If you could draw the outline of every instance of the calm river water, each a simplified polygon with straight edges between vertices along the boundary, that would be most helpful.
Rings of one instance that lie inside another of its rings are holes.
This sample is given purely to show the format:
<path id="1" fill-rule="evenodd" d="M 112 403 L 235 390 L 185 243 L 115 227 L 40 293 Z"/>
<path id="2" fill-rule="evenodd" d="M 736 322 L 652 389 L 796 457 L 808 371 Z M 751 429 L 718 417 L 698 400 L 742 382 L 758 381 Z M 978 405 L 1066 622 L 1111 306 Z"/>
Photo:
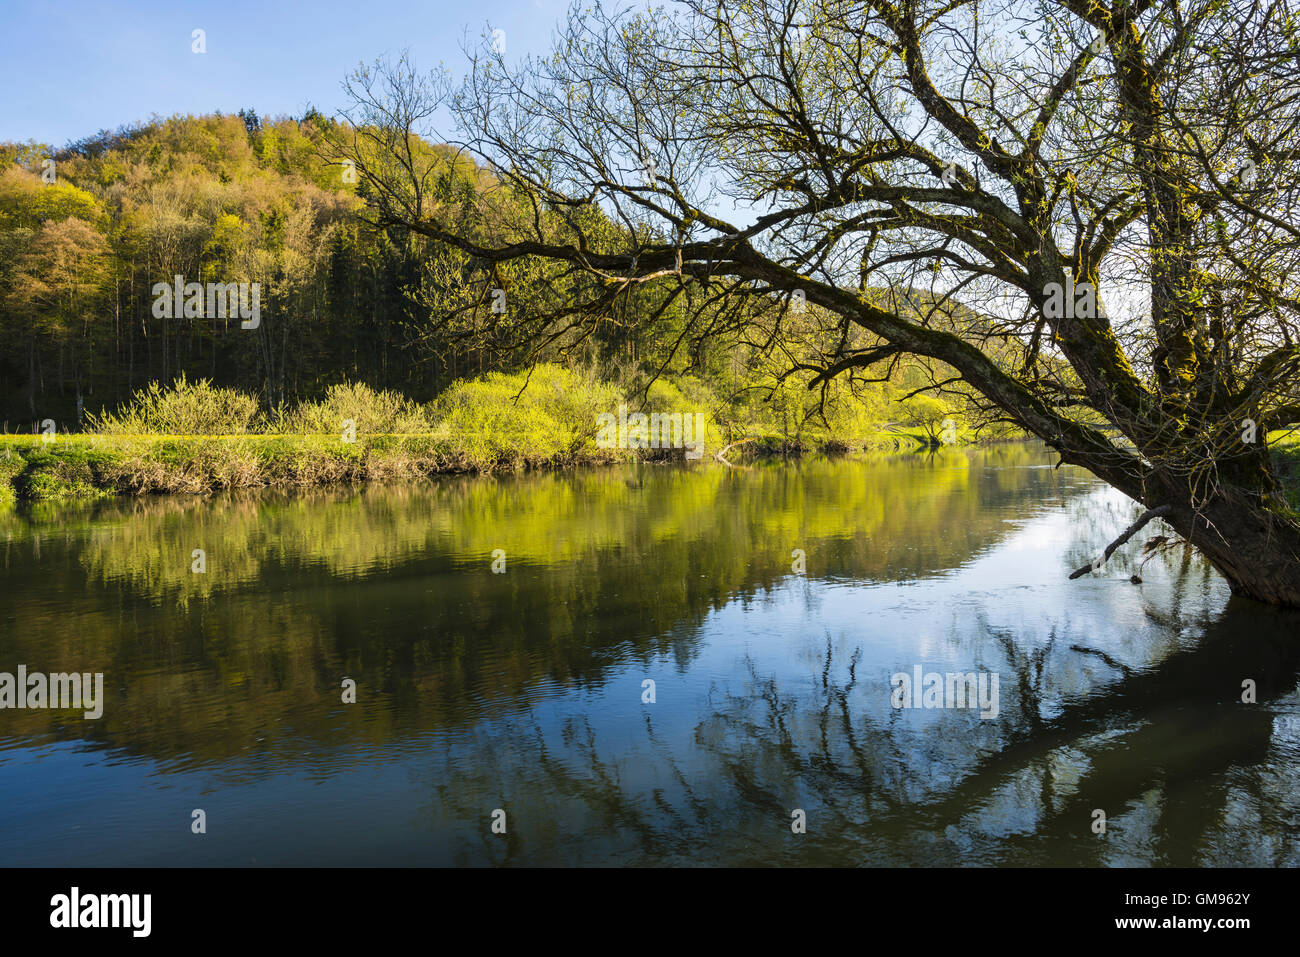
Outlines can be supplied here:
<path id="1" fill-rule="evenodd" d="M 49 506 L 0 514 L 0 671 L 103 673 L 103 717 L 90 721 L 74 710 L 0 709 L 0 865 L 543 865 L 1299 865 L 1300 855 L 1300 617 L 1238 601 L 1200 560 L 1177 551 L 1152 558 L 1132 585 L 1143 533 L 1097 575 L 1066 581 L 1136 515 L 1130 502 L 1031 444 L 961 452 L 777 463 L 731 471 L 718 465 L 636 467 L 498 478 L 450 478 L 413 486 Z M 997 709 L 894 707 L 892 675 L 936 672 L 997 676 Z M 1243 681 L 1255 681 L 1256 704 L 1242 703 Z M 194 810 L 202 809 L 207 833 L 193 833 Z"/>

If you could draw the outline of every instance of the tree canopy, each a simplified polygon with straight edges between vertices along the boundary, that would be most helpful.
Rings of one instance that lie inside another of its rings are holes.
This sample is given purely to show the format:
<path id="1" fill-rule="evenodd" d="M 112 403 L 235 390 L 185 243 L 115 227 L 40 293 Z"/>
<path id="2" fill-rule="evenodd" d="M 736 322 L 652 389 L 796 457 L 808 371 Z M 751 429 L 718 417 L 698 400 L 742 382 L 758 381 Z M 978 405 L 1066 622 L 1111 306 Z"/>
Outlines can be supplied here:
<path id="1" fill-rule="evenodd" d="M 574 8 L 550 55 L 512 65 L 489 47 L 476 52 L 464 83 L 419 74 L 405 59 L 360 71 L 351 82 L 354 156 L 376 215 L 497 267 L 541 259 L 575 280 L 563 315 L 538 316 L 534 336 L 605 313 L 620 298 L 648 295 L 689 315 L 681 341 L 709 341 L 729 330 L 817 346 L 789 356 L 791 369 L 814 369 L 813 385 L 838 376 L 868 376 L 903 353 L 930 361 L 935 391 L 960 381 L 978 392 L 990 408 L 1159 513 L 1207 555 L 1241 593 L 1300 604 L 1300 526 L 1279 495 L 1264 436 L 1300 421 L 1295 264 L 1300 30 L 1285 4 L 1246 1 L 774 0 L 738 4 L 690 1 L 650 12 Z M 468 231 L 428 189 L 428 171 L 405 160 L 402 145 L 444 111 L 456 117 L 456 136 L 442 136 L 491 167 L 503 193 L 527 198 L 524 214 L 490 237 Z M 592 228 L 584 214 L 594 205 L 623 228 L 613 237 Z M 799 307 L 807 304 L 831 319 L 810 339 Z"/>

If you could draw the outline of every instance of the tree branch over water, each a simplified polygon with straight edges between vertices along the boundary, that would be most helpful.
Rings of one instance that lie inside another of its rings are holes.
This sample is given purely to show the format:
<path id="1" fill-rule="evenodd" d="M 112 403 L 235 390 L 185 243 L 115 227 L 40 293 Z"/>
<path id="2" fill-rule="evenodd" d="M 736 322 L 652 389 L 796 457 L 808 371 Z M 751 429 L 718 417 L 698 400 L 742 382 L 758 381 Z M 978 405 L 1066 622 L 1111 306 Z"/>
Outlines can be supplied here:
<path id="1" fill-rule="evenodd" d="M 1154 519 L 1166 516 L 1172 512 L 1172 508 L 1166 504 L 1146 511 L 1118 537 L 1107 546 L 1101 556 L 1094 562 L 1080 567 L 1070 574 L 1069 578 L 1073 580 L 1098 569 L 1105 563 L 1116 550 L 1128 542 L 1133 535 Z"/>
<path id="2" fill-rule="evenodd" d="M 629 291 L 673 301 L 679 343 L 749 341 L 823 381 L 907 354 L 923 360 L 934 393 L 961 381 L 988 415 L 1012 422 L 1163 517 L 1242 593 L 1268 602 L 1300 606 L 1300 524 L 1281 494 L 1266 439 L 1300 402 L 1300 249 L 1292 223 L 1300 207 L 1300 77 L 1291 66 L 1300 47 L 1300 23 L 1249 0 L 1123 3 L 862 0 L 775 0 L 738 6 L 690 0 L 667 12 L 572 8 L 552 56 L 510 65 L 500 52 L 470 51 L 471 70 L 460 88 L 418 77 L 405 63 L 357 75 L 352 121 L 366 145 L 354 158 L 377 218 L 457 249 L 485 272 L 532 260 L 583 278 L 565 309 L 563 332 L 606 321 Z M 529 210 L 486 235 L 465 228 L 456 204 L 432 197 L 406 146 L 444 106 L 457 118 L 459 146 L 490 166 L 500 196 L 524 197 Z M 541 312 L 518 327 L 525 340 L 554 342 L 556 318 Z M 1011 50 L 999 38 L 1019 34 Z"/>

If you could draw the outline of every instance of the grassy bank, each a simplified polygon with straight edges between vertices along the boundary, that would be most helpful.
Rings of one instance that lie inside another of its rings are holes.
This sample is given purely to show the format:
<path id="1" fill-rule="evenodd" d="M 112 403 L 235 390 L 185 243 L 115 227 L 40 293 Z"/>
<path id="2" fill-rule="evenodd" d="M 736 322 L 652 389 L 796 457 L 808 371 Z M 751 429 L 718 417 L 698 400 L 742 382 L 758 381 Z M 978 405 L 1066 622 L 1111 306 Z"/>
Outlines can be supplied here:
<path id="1" fill-rule="evenodd" d="M 554 467 L 614 460 L 614 455 L 600 451 L 535 460 L 523 453 L 487 463 L 448 438 L 422 434 L 360 436 L 351 443 L 332 435 L 224 435 L 220 436 L 63 435 L 48 443 L 31 436 L 0 436 L 0 473 L 6 481 L 0 499 L 47 501 L 162 492 L 205 493 L 219 490 L 272 486 L 309 486 L 336 483 L 414 478 L 442 472 L 483 471 L 499 468 Z"/>
<path id="2" fill-rule="evenodd" d="M 894 429 L 856 422 L 850 427 L 805 428 L 794 434 L 774 432 L 764 424 L 732 420 L 709 393 L 658 382 L 640 399 L 623 395 L 616 387 L 556 366 L 539 366 L 527 375 L 492 374 L 458 383 L 426 406 L 358 384 L 335 386 L 323 400 L 267 411 L 245 393 L 181 379 L 167 387 L 152 383 L 119 409 L 88 416 L 86 432 L 0 435 L 0 507 L 22 500 L 48 502 L 155 493 L 207 493 L 222 490 L 276 486 L 287 487 L 414 479 L 440 473 L 513 471 L 684 458 L 687 448 L 637 448 L 634 442 L 616 441 L 598 424 L 634 410 L 702 423 L 703 458 L 742 438 L 727 457 L 736 463 L 766 455 L 919 449 L 929 443 L 931 428 Z"/>
<path id="3" fill-rule="evenodd" d="M 602 449 L 586 444 L 561 452 L 511 447 L 498 441 L 485 455 L 481 438 L 432 434 L 397 434 L 363 435 L 348 443 L 337 436 L 305 434 L 179 435 L 116 435 L 76 434 L 56 436 L 51 442 L 32 435 L 0 435 L 0 507 L 22 500 L 50 502 L 157 493 L 203 494 L 222 490 L 264 487 L 303 487 L 333 484 L 415 479 L 441 473 L 484 472 L 610 464 L 621 461 L 681 458 L 684 450 Z M 866 438 L 858 448 L 865 450 L 903 450 L 919 448 L 919 436 L 903 433 L 883 433 Z M 769 443 L 753 442 L 728 454 L 736 463 L 752 456 L 817 450 L 792 448 L 774 436 Z M 715 448 L 706 448 L 705 458 L 711 458 Z"/>
<path id="4" fill-rule="evenodd" d="M 1291 507 L 1300 513 L 1300 433 L 1291 432 L 1284 435 L 1270 436 L 1270 447 L 1277 466 L 1279 481 Z"/>

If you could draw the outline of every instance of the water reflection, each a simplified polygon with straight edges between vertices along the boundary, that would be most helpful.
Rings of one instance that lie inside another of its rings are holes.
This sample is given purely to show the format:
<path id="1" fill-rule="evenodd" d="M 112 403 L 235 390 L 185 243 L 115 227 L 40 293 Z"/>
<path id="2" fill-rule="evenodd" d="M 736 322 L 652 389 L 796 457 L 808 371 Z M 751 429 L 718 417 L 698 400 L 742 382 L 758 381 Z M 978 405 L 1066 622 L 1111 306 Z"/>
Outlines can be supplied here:
<path id="1" fill-rule="evenodd" d="M 1116 557 L 1102 575 L 1070 583 L 1064 579 L 1131 519 L 1133 505 L 1028 445 L 966 453 L 776 464 L 745 471 L 660 466 L 498 479 L 450 479 L 417 487 L 115 503 L 87 509 L 1 516 L 0 669 L 104 671 L 109 704 L 99 723 L 48 711 L 0 711 L 0 859 L 10 863 L 277 863 L 1294 864 L 1300 861 L 1296 617 L 1230 600 L 1223 582 L 1195 557 L 1171 553 L 1146 564 L 1142 586 L 1128 583 L 1135 560 Z M 893 710 L 888 675 L 920 665 L 934 671 L 991 671 L 1002 677 L 998 719 L 959 710 Z M 204 807 L 219 839 L 191 839 L 190 808 Z M 358 681 L 358 704 L 340 703 L 342 677 Z M 507 834 L 489 832 L 493 809 L 507 810 Z M 1245 678 L 1257 682 L 1258 705 L 1239 702 Z M 792 809 L 807 812 L 808 833 L 791 834 Z M 207 574 L 190 572 L 193 548 L 207 552 Z M 1097 807 L 1109 818 L 1105 837 L 1090 830 Z M 506 574 L 489 570 L 495 548 L 507 553 Z M 807 574 L 792 573 L 792 550 L 806 552 Z M 655 703 L 642 703 L 644 680 L 655 681 Z"/>

